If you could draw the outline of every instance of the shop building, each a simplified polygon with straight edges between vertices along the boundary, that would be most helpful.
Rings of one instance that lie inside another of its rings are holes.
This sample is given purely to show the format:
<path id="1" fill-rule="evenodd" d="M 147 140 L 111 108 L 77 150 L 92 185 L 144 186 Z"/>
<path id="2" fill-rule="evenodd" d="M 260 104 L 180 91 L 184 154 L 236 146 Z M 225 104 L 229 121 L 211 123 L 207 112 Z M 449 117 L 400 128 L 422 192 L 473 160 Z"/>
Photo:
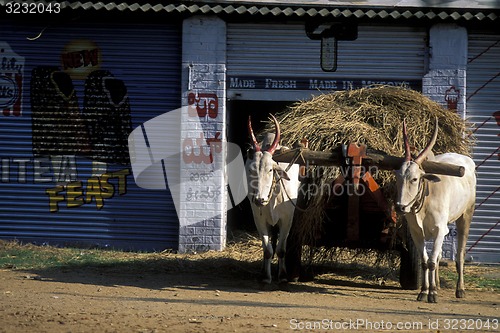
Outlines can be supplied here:
<path id="1" fill-rule="evenodd" d="M 5 65 L 2 74 L 7 85 L 18 90 L 18 98 L 4 99 L 2 154 L 2 183 L 0 189 L 3 204 L 0 237 L 61 244 L 80 244 L 135 249 L 158 250 L 169 248 L 185 252 L 224 248 L 228 228 L 250 218 L 244 203 L 238 204 L 228 198 L 227 174 L 222 169 L 210 175 L 210 184 L 201 181 L 180 186 L 177 210 L 170 191 L 145 189 L 136 185 L 124 148 L 123 133 L 141 127 L 147 121 L 183 106 L 195 108 L 198 113 L 180 117 L 181 142 L 192 141 L 191 149 L 200 141 L 234 142 L 244 150 L 247 135 L 245 122 L 250 114 L 256 125 L 271 112 L 280 111 L 290 104 L 317 94 L 378 84 L 403 85 L 422 92 L 448 108 L 456 110 L 473 124 L 477 143 L 473 153 L 478 172 L 477 205 L 468 244 L 468 254 L 474 261 L 500 262 L 500 157 L 499 152 L 500 50 L 499 7 L 495 2 L 453 1 L 445 5 L 419 1 L 374 1 L 364 3 L 320 1 L 208 1 L 161 4 L 68 2 L 63 13 L 100 13 L 105 23 L 85 15 L 75 20 L 64 20 L 53 26 L 42 19 L 38 23 L 12 19 L 4 22 L 3 47 L 4 58 L 16 60 L 12 66 Z M 48 127 L 57 132 L 57 125 L 50 127 L 52 119 L 43 119 L 47 109 L 61 110 L 81 139 L 57 145 L 65 140 L 43 130 Z M 178 169 L 188 178 L 197 163 L 194 159 L 165 160 L 161 170 Z M 71 82 L 74 92 L 61 92 L 55 79 Z M 207 165 L 220 163 L 223 154 L 214 154 Z M 55 137 L 47 144 L 36 143 L 46 136 Z M 181 222 L 194 216 L 201 217 L 196 223 Z M 208 191 L 206 196 L 192 197 L 197 192 Z M 78 74 L 79 66 L 89 73 Z"/>

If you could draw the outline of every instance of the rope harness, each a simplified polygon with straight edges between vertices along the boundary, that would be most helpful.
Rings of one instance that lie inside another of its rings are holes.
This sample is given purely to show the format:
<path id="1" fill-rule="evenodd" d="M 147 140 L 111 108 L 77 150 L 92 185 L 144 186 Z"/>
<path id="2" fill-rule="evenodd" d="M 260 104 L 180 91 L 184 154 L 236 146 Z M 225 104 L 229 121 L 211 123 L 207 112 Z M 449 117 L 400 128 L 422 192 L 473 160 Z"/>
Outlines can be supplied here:
<path id="1" fill-rule="evenodd" d="M 302 212 L 306 211 L 305 209 L 298 207 L 288 192 L 282 178 L 275 169 L 273 172 L 273 180 L 268 195 L 268 200 L 264 203 L 266 204 L 271 200 L 271 196 L 276 189 L 277 182 L 280 181 L 282 191 L 281 194 L 284 202 L 285 200 L 284 194 L 296 209 Z M 301 149 L 298 149 L 294 155 L 292 159 L 285 169 L 285 172 L 289 171 L 292 166 L 301 156 L 304 161 Z M 255 195 L 254 200 L 255 202 Z M 261 213 L 262 215 L 262 210 Z"/>
<path id="2" fill-rule="evenodd" d="M 411 206 L 412 213 L 416 214 L 417 213 L 422 209 L 424 203 L 426 191 L 427 191 L 427 185 L 426 181 L 421 178 L 420 179 L 420 180 L 418 192 L 414 199 L 408 204 L 413 206 Z"/>
<path id="3" fill-rule="evenodd" d="M 302 212 L 304 212 L 307 210 L 297 206 L 296 202 L 294 202 L 287 190 L 283 182 L 283 179 L 276 173 L 275 173 L 279 180 L 281 184 L 283 191 L 286 195 L 288 199 L 296 209 Z M 289 170 L 294 163 L 299 159 L 300 156 L 304 162 L 305 160 L 302 154 L 302 149 L 297 149 L 292 159 L 288 165 L 285 170 L 285 172 L 289 171 Z M 298 199 L 297 197 L 296 200 Z"/>
<path id="4" fill-rule="evenodd" d="M 282 178 L 278 176 L 279 177 L 279 181 L 281 182 L 283 190 L 285 193 L 287 197 L 295 208 L 296 209 L 302 212 L 306 212 L 308 210 L 298 207 L 296 204 L 290 196 L 286 189 L 286 187 L 284 186 Z"/>

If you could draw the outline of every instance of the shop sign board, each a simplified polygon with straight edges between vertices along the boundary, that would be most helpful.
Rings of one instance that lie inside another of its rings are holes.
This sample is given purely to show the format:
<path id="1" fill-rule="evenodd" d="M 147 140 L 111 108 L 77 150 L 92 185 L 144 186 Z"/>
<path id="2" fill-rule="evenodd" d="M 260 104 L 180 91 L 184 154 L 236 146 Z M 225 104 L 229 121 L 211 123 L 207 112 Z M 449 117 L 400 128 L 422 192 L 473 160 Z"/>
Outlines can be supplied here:
<path id="1" fill-rule="evenodd" d="M 259 76 L 228 76 L 227 81 L 228 89 L 239 90 L 326 90 L 333 91 L 358 89 L 374 85 L 381 85 L 400 86 L 414 90 L 421 91 L 422 87 L 422 80 L 385 79 L 372 79 L 368 78 L 364 79 L 340 78 L 325 79 L 324 77 L 319 78 L 314 76 L 308 77 L 289 77 Z"/>

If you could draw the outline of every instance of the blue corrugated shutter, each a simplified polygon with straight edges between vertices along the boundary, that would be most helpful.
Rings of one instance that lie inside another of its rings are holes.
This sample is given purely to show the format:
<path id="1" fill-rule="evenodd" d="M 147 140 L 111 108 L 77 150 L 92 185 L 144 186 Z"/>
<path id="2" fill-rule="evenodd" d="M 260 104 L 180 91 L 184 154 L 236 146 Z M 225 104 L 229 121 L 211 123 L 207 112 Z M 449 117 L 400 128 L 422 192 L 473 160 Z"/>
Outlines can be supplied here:
<path id="1" fill-rule="evenodd" d="M 377 83 L 391 84 L 398 81 L 413 82 L 412 89 L 421 89 L 421 80 L 425 73 L 426 38 L 427 34 L 425 28 L 417 27 L 362 25 L 358 26 L 358 38 L 353 41 L 338 41 L 338 69 L 334 72 L 323 72 L 320 65 L 321 42 L 307 38 L 305 25 L 301 23 L 278 23 L 274 24 L 264 23 L 228 23 L 227 49 L 228 96 L 235 99 L 258 100 L 288 100 L 292 101 L 311 98 L 311 95 L 337 90 L 351 89 L 350 82 L 355 80 L 366 85 Z M 305 82 L 305 87 L 295 87 L 288 89 L 275 89 L 263 86 L 251 88 L 238 86 L 234 80 L 238 78 L 260 79 L 258 77 L 287 80 L 300 80 Z M 308 88 L 308 83 L 313 81 L 317 83 Z M 325 82 L 324 87 L 317 82 Z"/>
<path id="2" fill-rule="evenodd" d="M 114 24 L 110 18 L 109 23 L 79 22 L 48 26 L 15 22 L 2 22 L 0 84 L 5 93 L 0 92 L 0 206 L 0 238 L 63 245 L 108 247 L 132 250 L 160 250 L 178 247 L 178 221 L 170 192 L 141 189 L 136 186 L 130 167 L 126 142 L 129 132 L 146 121 L 180 106 L 181 23 L 157 24 L 125 22 Z M 41 32 L 41 36 L 34 40 L 27 39 L 37 36 Z"/>
<path id="3" fill-rule="evenodd" d="M 473 260 L 477 262 L 500 263 L 500 111 L 500 34 L 494 34 L 477 31 L 469 32 L 467 76 L 467 118 L 474 126 L 476 142 L 473 152 L 473 158 L 476 164 L 477 176 L 477 185 L 476 208 L 470 230 L 470 235 L 467 244 L 468 255 L 472 256 Z"/>

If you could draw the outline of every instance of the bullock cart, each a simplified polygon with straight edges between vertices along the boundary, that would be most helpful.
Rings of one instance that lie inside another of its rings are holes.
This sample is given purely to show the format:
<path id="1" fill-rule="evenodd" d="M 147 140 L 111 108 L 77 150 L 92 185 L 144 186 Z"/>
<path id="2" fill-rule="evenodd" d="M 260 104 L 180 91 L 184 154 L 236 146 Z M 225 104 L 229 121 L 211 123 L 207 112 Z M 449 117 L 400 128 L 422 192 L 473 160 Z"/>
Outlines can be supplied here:
<path id="1" fill-rule="evenodd" d="M 395 214 L 392 201 L 396 198 L 396 183 L 392 170 L 399 169 L 406 153 L 402 123 L 406 121 L 408 134 L 414 147 L 407 147 L 414 153 L 422 151 L 434 131 L 436 117 L 438 121 L 439 139 L 431 150 L 437 154 L 452 152 L 469 156 L 474 142 L 470 126 L 457 112 L 445 108 L 418 92 L 400 87 L 374 86 L 355 90 L 341 91 L 318 95 L 308 100 L 298 102 L 281 113 L 275 114 L 282 130 L 282 145 L 292 147 L 289 151 L 275 152 L 274 160 L 302 164 L 303 176 L 293 223 L 287 242 L 287 271 L 292 279 L 297 278 L 300 268 L 302 244 L 312 248 L 342 248 L 388 250 L 398 250 L 401 254 L 401 286 L 406 289 L 417 289 L 420 282 L 421 270 L 419 257 L 407 232 L 404 218 Z M 428 161 L 421 165 L 429 173 L 460 176 L 465 170 L 459 166 L 443 165 Z M 269 123 L 261 130 L 268 133 L 273 131 L 275 124 Z M 297 145 L 305 136 L 310 140 Z"/>
<path id="2" fill-rule="evenodd" d="M 298 280 L 301 270 L 302 245 L 307 245 L 315 247 L 362 249 L 370 249 L 386 251 L 391 250 L 399 251 L 401 256 L 400 275 L 400 284 L 405 289 L 417 289 L 421 281 L 421 261 L 406 227 L 406 223 L 399 223 L 393 205 L 382 192 L 374 177 L 379 170 L 394 170 L 400 167 L 404 159 L 371 149 L 364 144 L 350 143 L 340 145 L 329 151 L 314 151 L 307 148 L 307 140 L 303 140 L 290 149 L 283 148 L 275 153 L 274 158 L 277 162 L 296 163 L 301 165 L 301 185 L 296 205 L 292 229 L 289 235 L 286 256 L 286 262 L 289 280 Z M 324 212 L 321 227 L 310 232 L 311 237 L 303 237 L 304 226 L 302 222 L 309 209 L 318 209 L 310 207 L 312 198 L 318 194 L 325 198 L 322 202 Z M 424 161 L 422 165 L 426 172 L 460 177 L 464 175 L 464 168 L 460 166 L 430 161 Z M 337 176 L 319 185 L 314 179 L 322 169 L 317 167 L 337 167 Z"/>

